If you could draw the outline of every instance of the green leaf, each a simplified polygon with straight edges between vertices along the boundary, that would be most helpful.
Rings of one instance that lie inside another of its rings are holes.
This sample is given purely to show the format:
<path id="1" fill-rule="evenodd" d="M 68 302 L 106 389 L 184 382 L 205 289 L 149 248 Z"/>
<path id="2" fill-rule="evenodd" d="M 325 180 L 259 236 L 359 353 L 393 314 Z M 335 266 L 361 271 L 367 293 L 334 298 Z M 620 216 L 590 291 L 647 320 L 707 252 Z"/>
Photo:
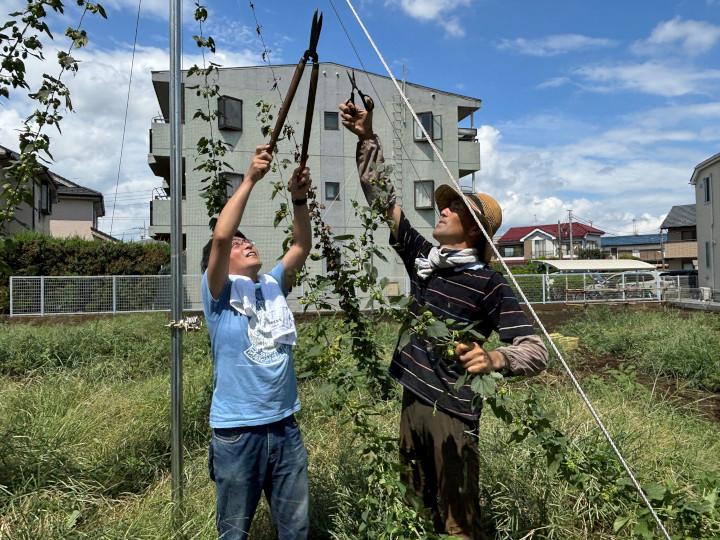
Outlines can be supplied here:
<path id="1" fill-rule="evenodd" d="M 484 398 L 492 396 L 495 392 L 496 387 L 495 378 L 490 375 L 483 375 L 475 377 L 472 381 L 471 389 L 477 394 Z"/>
<path id="2" fill-rule="evenodd" d="M 631 517 L 632 516 L 619 516 L 615 521 L 613 527 L 614 532 L 616 532 L 616 533 L 621 529 L 630 521 Z"/>
<path id="3" fill-rule="evenodd" d="M 667 492 L 666 488 L 660 484 L 656 483 L 652 483 L 645 486 L 644 490 L 646 494 L 649 499 L 658 500 L 662 500 Z"/>
<path id="4" fill-rule="evenodd" d="M 76 524 L 79 517 L 81 513 L 79 510 L 74 510 L 68 517 L 66 521 L 66 528 L 70 529 L 74 527 Z"/>
<path id="5" fill-rule="evenodd" d="M 409 330 L 409 329 L 401 333 L 398 340 L 397 349 L 400 350 L 404 349 L 406 345 L 410 342 L 410 338 L 411 334 Z"/>
<path id="6" fill-rule="evenodd" d="M 427 326 L 427 335 L 432 338 L 436 338 L 449 337 L 450 333 L 446 325 L 441 321 L 436 321 Z"/>

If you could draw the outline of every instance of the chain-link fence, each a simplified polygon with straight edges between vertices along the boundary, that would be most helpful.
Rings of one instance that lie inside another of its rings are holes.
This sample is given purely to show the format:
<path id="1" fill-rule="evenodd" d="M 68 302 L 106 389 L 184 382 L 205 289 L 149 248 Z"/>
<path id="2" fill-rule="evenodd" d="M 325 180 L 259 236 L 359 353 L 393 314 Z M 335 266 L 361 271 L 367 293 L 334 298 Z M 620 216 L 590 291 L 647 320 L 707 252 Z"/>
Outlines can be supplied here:
<path id="1" fill-rule="evenodd" d="M 10 316 L 141 312 L 150 311 L 169 311 L 171 302 L 171 278 L 167 275 L 157 276 L 78 276 L 10 277 Z M 686 300 L 713 301 L 713 292 L 699 287 L 692 276 L 669 276 L 653 270 L 645 271 L 612 273 L 527 274 L 514 276 L 530 303 L 588 303 Z M 202 310 L 201 275 L 186 275 L 183 279 L 183 298 L 186 311 Z M 385 291 L 388 296 L 409 294 L 409 279 L 404 276 L 390 279 Z M 292 311 L 302 311 L 300 300 L 304 295 L 304 287 L 295 287 L 288 298 L 288 303 Z M 511 281 L 511 286 L 521 301 L 521 297 Z"/>

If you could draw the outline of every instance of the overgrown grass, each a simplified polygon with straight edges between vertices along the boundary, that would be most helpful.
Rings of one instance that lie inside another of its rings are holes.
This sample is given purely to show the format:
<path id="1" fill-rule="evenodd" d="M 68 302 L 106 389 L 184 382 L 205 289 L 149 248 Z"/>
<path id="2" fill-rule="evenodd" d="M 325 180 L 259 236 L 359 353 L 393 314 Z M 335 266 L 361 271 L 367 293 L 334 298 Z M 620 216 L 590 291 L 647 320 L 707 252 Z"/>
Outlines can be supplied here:
<path id="1" fill-rule="evenodd" d="M 54 539 L 59 538 L 170 538 L 171 516 L 169 469 L 169 331 L 163 327 L 165 316 L 138 315 L 63 325 L 3 325 L 0 329 L 0 538 Z M 549 473 L 535 441 L 509 443 L 509 429 L 487 410 L 481 423 L 480 443 L 482 507 L 486 524 L 501 538 L 612 538 L 615 518 L 638 511 L 638 504 L 615 498 L 617 486 L 604 484 L 601 477 L 587 479 L 587 489 L 580 492 Z M 689 497 L 701 497 L 696 485 L 703 472 L 720 473 L 720 428 L 687 407 L 680 409 L 638 382 L 628 370 L 584 381 L 588 392 L 629 462 L 644 482 L 671 482 L 685 489 Z M 359 519 L 356 502 L 365 494 L 367 473 L 354 448 L 363 442 L 352 440 L 350 426 L 330 410 L 333 397 L 320 379 L 307 378 L 299 383 L 303 408 L 298 416 L 310 457 L 312 538 L 355 538 Z M 184 337 L 185 494 L 183 533 L 186 538 L 214 538 L 214 487 L 207 474 L 208 415 L 212 376 L 206 331 Z M 554 371 L 541 377 L 512 384 L 512 405 L 519 405 L 531 395 L 536 395 L 545 411 L 555 416 L 554 424 L 572 439 L 573 457 L 579 466 L 593 453 L 606 451 L 607 446 L 575 392 Z M 398 430 L 399 400 L 396 396 L 381 406 L 377 420 L 381 433 L 393 438 Z M 251 538 L 274 538 L 266 506 L 260 507 Z M 609 326 L 632 317 L 641 329 L 641 317 L 655 318 L 654 313 L 609 313 L 596 315 Z M 389 354 L 397 330 L 389 323 L 378 329 L 378 335 Z M 302 364 L 302 349 L 311 345 L 301 342 L 297 361 Z M 366 400 L 368 396 L 358 393 L 352 399 Z"/>
<path id="2" fill-rule="evenodd" d="M 645 372 L 680 378 L 698 388 L 716 392 L 720 390 L 720 317 L 714 314 L 694 312 L 690 314 L 672 309 L 661 311 L 636 311 L 599 306 L 588 310 L 575 322 L 566 326 L 562 332 L 568 335 L 581 336 L 582 345 L 595 354 L 610 355 L 623 360 L 630 360 Z"/>

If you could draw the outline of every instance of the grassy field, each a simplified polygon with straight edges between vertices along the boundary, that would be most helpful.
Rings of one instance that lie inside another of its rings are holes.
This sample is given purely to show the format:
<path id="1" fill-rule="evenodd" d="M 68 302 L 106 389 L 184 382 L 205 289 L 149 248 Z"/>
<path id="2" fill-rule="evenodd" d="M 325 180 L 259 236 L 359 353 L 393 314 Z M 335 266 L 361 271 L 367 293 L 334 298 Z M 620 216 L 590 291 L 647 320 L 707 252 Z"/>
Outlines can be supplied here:
<path id="1" fill-rule="evenodd" d="M 0 539 L 104 538 L 170 538 L 171 516 L 169 466 L 169 336 L 164 315 L 133 315 L 62 324 L 0 324 Z M 658 392 L 654 385 L 641 383 L 631 364 L 641 371 L 686 380 L 697 387 L 717 390 L 718 341 L 705 341 L 702 334 L 717 335 L 719 318 L 708 315 L 681 317 L 678 313 L 609 311 L 601 309 L 588 311 L 561 331 L 581 337 L 581 350 L 567 353 L 570 365 L 581 365 L 588 355 L 609 354 L 623 361 L 611 370 L 583 375 L 583 385 L 643 485 L 671 485 L 684 492 L 691 503 L 712 500 L 712 510 L 701 520 L 698 537 L 720 537 L 717 497 L 720 469 L 720 426 L 691 403 L 680 403 Z M 633 528 L 625 527 L 616 535 L 612 527 L 619 516 L 640 516 L 643 508 L 635 501 L 617 497 L 618 486 L 604 481 L 602 470 L 616 470 L 612 459 L 595 474 L 587 474 L 581 491 L 549 471 L 536 441 L 509 442 L 509 428 L 487 410 L 482 421 L 480 438 L 482 507 L 488 528 L 499 538 L 628 538 Z M 322 379 L 310 377 L 299 382 L 303 409 L 298 415 L 310 457 L 312 538 L 354 538 L 360 517 L 356 503 L 367 490 L 366 473 L 349 425 L 328 406 L 333 399 Z M 184 337 L 184 401 L 185 487 L 183 538 L 214 538 L 214 487 L 207 474 L 208 413 L 211 393 L 212 368 L 205 330 Z M 511 406 L 520 407 L 533 397 L 570 442 L 572 466 L 581 469 L 591 456 L 604 455 L 607 444 L 556 362 L 543 376 L 510 384 Z M 398 396 L 378 405 L 380 432 L 392 438 L 397 432 L 399 404 Z M 273 538 L 266 507 L 260 507 L 251 538 Z M 397 330 L 390 323 L 378 329 L 377 336 L 389 356 Z M 303 350 L 311 345 L 300 341 L 297 372 L 303 372 Z M 369 399 L 360 391 L 354 399 Z"/>

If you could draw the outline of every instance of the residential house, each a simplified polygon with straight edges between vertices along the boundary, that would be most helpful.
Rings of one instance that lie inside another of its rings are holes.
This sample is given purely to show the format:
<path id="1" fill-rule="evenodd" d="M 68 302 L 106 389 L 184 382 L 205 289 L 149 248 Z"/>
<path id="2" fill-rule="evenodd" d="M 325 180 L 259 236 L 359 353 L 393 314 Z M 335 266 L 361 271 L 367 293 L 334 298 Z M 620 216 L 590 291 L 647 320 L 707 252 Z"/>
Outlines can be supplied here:
<path id="1" fill-rule="evenodd" d="M 720 249 L 718 245 L 720 234 L 720 152 L 697 165 L 693 172 L 690 182 L 695 187 L 697 235 L 697 262 L 699 287 L 710 287 L 717 297 L 720 292 Z"/>
<path id="2" fill-rule="evenodd" d="M 667 239 L 664 250 L 664 256 L 668 270 L 697 269 L 698 250 L 696 226 L 696 204 L 691 204 L 673 206 L 661 225 L 661 230 L 667 230 Z"/>
<path id="3" fill-rule="evenodd" d="M 198 108 L 207 108 L 207 102 L 190 87 L 201 83 L 197 77 L 190 79 L 183 73 L 183 130 L 182 213 L 183 243 L 186 247 L 188 273 L 199 273 L 202 247 L 210 237 L 205 199 L 201 197 L 203 172 L 195 171 L 198 139 L 210 136 L 221 139 L 232 148 L 224 158 L 234 170 L 224 173 L 231 185 L 228 195 L 242 182 L 256 146 L 268 140 L 261 133 L 262 124 L 256 104 L 264 101 L 276 105 L 284 98 L 296 65 L 220 68 L 216 77 L 221 95 L 211 105 L 222 114 L 212 126 L 193 115 Z M 397 190 L 397 199 L 414 227 L 429 239 L 438 218 L 433 195 L 436 188 L 450 180 L 401 99 L 392 81 L 387 77 L 355 70 L 357 85 L 375 101 L 374 130 L 382 138 L 386 163 L 394 166 L 392 178 Z M 349 67 L 324 61 L 320 66 L 308 161 L 318 198 L 325 207 L 323 217 L 335 234 L 361 234 L 361 221 L 355 216 L 352 201 L 365 202 L 358 180 L 355 159 L 357 137 L 343 128 L 339 116 L 338 104 L 349 97 L 351 86 L 346 73 Z M 480 169 L 480 148 L 473 123 L 473 113 L 482 106 L 479 99 L 405 82 L 404 91 L 455 178 L 466 176 Z M 153 121 L 150 130 L 149 166 L 162 180 L 163 193 L 152 200 L 149 234 L 152 238 L 168 240 L 170 236 L 170 133 L 167 70 L 151 73 L 162 117 Z M 273 218 L 281 200 L 271 198 L 275 182 L 287 183 L 293 164 L 270 174 L 255 187 L 241 225 L 242 232 L 259 244 L 266 271 L 282 253 L 283 229 L 273 227 Z M 294 127 L 297 144 L 301 143 L 309 83 L 307 72 L 300 84 L 289 112 L 288 123 Z M 387 276 L 396 287 L 404 279 L 405 271 L 400 260 L 388 247 L 388 263 L 376 259 L 380 275 Z M 275 162 L 293 161 L 294 141 L 280 140 Z M 309 271 L 324 273 L 323 263 L 308 260 Z M 383 232 L 376 236 L 376 243 L 388 246 L 388 236 Z"/>
<path id="4" fill-rule="evenodd" d="M 600 247 L 600 241 L 603 231 L 588 225 L 572 221 L 572 227 L 567 223 L 552 224 L 517 227 L 512 227 L 497 240 L 496 244 L 500 253 L 508 264 L 523 264 L 533 259 L 548 258 L 571 259 L 570 248 L 572 238 L 572 258 L 576 258 L 581 249 L 596 249 Z"/>
<path id="5" fill-rule="evenodd" d="M 15 210 L 19 222 L 10 223 L 4 234 L 10 235 L 19 230 L 26 229 L 44 233 L 56 237 L 71 237 L 76 236 L 90 240 L 116 241 L 118 240 L 98 229 L 98 218 L 105 215 L 104 198 L 102 193 L 79 185 L 43 167 L 43 171 L 31 187 L 34 206 L 24 203 Z M 0 179 L 4 180 L 4 169 L 11 159 L 18 159 L 18 154 L 0 145 Z"/>
<path id="6" fill-rule="evenodd" d="M 2 234 L 9 236 L 20 230 L 26 229 L 43 233 L 50 234 L 50 222 L 53 211 L 58 201 L 58 186 L 48 168 L 44 168 L 30 187 L 33 205 L 24 202 L 17 206 L 15 212 L 16 221 L 7 223 L 6 227 Z M 6 177 L 5 169 L 10 165 L 11 161 L 19 159 L 19 154 L 3 146 L 0 146 L 0 192 L 4 191 L 3 185 L 9 183 L 15 187 L 17 186 L 16 182 Z M 2 204 L 6 204 L 6 199 L 2 199 Z"/>
<path id="7" fill-rule="evenodd" d="M 661 268 L 663 267 L 663 247 L 667 242 L 668 238 L 666 233 L 661 234 L 645 234 L 618 236 L 602 236 L 600 248 L 612 259 L 616 260 L 625 255 L 638 258 L 643 261 L 654 265 Z"/>

